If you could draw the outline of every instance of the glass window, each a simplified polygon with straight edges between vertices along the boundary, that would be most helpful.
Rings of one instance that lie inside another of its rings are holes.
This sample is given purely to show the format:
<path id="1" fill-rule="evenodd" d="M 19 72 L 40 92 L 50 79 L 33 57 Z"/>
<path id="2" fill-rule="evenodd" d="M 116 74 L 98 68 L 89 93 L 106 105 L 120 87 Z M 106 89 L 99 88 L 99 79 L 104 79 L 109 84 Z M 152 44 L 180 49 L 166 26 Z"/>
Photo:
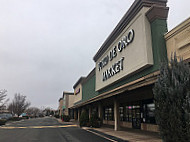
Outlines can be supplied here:
<path id="1" fill-rule="evenodd" d="M 93 107 L 92 110 L 92 115 L 98 115 L 98 108 L 97 107 Z"/>
<path id="2" fill-rule="evenodd" d="M 119 107 L 120 119 L 120 121 L 124 121 L 124 107 Z"/>
<path id="3" fill-rule="evenodd" d="M 155 115 L 154 111 L 155 113 L 155 104 L 153 103 L 151 104 L 147 104 L 147 112 L 149 117 L 154 117 Z"/>
<path id="4" fill-rule="evenodd" d="M 143 104 L 143 120 L 141 120 L 145 123 L 150 123 L 155 124 L 156 123 L 155 120 L 155 104 L 153 103 L 146 103 L 148 104 Z"/>
<path id="5" fill-rule="evenodd" d="M 107 120 L 108 120 L 108 110 L 109 109 L 105 108 L 104 115 L 104 119 Z"/>
<path id="6" fill-rule="evenodd" d="M 114 119 L 114 115 L 113 108 L 111 107 L 107 107 L 105 108 L 104 109 L 104 120 L 114 120 L 113 117 Z"/>
<path id="7" fill-rule="evenodd" d="M 125 120 L 129 122 L 133 121 L 132 120 L 132 106 L 126 106 L 126 110 L 125 108 L 126 111 L 125 116 Z"/>

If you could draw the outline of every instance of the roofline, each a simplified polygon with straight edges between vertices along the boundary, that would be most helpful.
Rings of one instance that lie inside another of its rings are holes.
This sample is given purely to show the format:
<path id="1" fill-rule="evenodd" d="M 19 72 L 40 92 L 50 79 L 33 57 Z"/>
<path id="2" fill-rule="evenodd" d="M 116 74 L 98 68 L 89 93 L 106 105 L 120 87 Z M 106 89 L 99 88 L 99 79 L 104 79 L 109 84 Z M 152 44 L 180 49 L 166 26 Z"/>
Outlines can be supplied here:
<path id="1" fill-rule="evenodd" d="M 155 7 L 155 5 L 160 6 L 164 6 L 165 8 L 167 1 L 168 0 L 155 0 L 157 1 L 153 0 L 135 0 L 134 2 L 126 13 L 114 29 L 102 45 L 93 58 L 94 61 L 96 62 L 103 54 L 109 47 L 116 38 L 120 35 L 121 31 L 123 31 L 123 30 L 130 22 L 136 15 L 141 9 L 143 7 L 150 7 L 154 5 Z"/>
<path id="2" fill-rule="evenodd" d="M 63 91 L 63 95 L 74 95 L 74 93 L 72 92 Z"/>
<path id="3" fill-rule="evenodd" d="M 59 102 L 63 99 L 62 96 L 59 100 Z"/>
<path id="4" fill-rule="evenodd" d="M 80 82 L 82 84 L 86 77 L 80 77 L 78 81 L 74 84 L 73 89 L 75 89 Z"/>
<path id="5" fill-rule="evenodd" d="M 95 75 L 95 69 L 94 67 L 84 80 L 82 84 L 86 83 L 91 77 Z"/>
<path id="6" fill-rule="evenodd" d="M 99 101 L 104 99 L 107 98 L 117 95 L 118 93 L 122 93 L 126 91 L 130 91 L 144 86 L 150 85 L 155 83 L 157 79 L 157 77 L 160 73 L 160 71 L 156 71 L 139 79 L 125 84 L 109 91 L 107 92 L 102 93 L 97 96 L 94 97 L 90 99 L 75 105 L 69 108 L 76 108 L 81 107 L 85 105 L 87 105 L 91 103 Z M 139 84 L 140 81 L 143 84 Z"/>
<path id="7" fill-rule="evenodd" d="M 167 41 L 169 39 L 178 33 L 182 30 L 189 26 L 190 24 L 190 17 L 189 17 L 177 25 L 172 29 L 165 34 L 164 36 Z"/>

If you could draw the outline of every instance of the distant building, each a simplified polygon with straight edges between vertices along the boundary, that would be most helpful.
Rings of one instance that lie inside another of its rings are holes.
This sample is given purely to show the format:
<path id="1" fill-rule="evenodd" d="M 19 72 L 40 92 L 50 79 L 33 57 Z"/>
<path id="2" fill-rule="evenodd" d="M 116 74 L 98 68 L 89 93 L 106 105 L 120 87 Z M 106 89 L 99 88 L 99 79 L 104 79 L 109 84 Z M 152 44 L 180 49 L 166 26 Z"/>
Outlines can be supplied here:
<path id="1" fill-rule="evenodd" d="M 73 105 L 73 101 L 74 97 L 73 98 L 74 94 L 75 93 L 69 92 L 65 92 L 64 90 L 63 95 L 63 114 L 65 115 L 69 115 L 69 112 L 70 114 L 71 115 L 73 114 L 70 112 L 69 111 L 69 106 L 72 106 Z"/>
<path id="2" fill-rule="evenodd" d="M 63 98 L 60 98 L 59 101 L 58 114 L 60 116 L 64 115 L 63 114 L 63 108 L 64 110 L 63 105 Z"/>

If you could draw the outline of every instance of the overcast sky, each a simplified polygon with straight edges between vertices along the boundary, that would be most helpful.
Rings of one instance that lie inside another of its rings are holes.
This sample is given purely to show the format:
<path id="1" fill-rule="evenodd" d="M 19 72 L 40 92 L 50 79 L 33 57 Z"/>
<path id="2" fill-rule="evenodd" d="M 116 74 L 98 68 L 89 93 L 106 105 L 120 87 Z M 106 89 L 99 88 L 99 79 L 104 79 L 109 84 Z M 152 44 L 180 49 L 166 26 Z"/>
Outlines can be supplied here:
<path id="1" fill-rule="evenodd" d="M 73 91 L 73 86 L 79 78 L 81 76 L 86 76 L 94 68 L 95 64 L 92 58 L 119 21 L 127 11 L 134 0 L 0 0 L 0 89 L 6 89 L 8 92 L 8 96 L 11 100 L 16 92 L 27 96 L 27 98 L 32 104 L 32 106 L 58 108 L 58 100 L 62 95 L 62 91 Z M 189 17 L 190 17 L 189 7 L 190 3 L 188 0 L 171 0 L 167 3 L 170 8 L 168 20 L 168 28 L 171 29 Z"/>

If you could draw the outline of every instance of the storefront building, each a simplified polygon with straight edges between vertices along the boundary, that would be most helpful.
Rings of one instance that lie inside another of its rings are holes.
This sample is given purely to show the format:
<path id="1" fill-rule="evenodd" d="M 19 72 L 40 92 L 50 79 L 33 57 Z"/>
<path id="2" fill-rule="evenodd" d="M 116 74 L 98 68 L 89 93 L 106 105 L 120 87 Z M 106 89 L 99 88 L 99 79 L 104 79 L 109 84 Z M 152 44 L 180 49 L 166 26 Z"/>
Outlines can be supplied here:
<path id="1" fill-rule="evenodd" d="M 72 112 L 73 110 L 74 115 L 74 119 L 77 120 L 79 120 L 81 112 L 81 109 L 79 108 L 74 107 L 76 106 L 76 105 L 81 103 L 82 101 L 82 94 L 83 88 L 82 84 L 85 79 L 85 77 L 80 77 L 76 83 L 75 83 L 73 87 L 74 91 L 73 106 L 72 106 L 69 108 Z"/>
<path id="2" fill-rule="evenodd" d="M 98 96 L 103 96 L 107 98 L 107 104 L 104 103 L 103 109 L 104 115 L 103 114 L 104 124 L 114 125 L 115 130 L 119 130 L 122 127 L 127 127 L 152 131 L 158 131 L 157 125 L 155 125 L 154 108 L 152 88 L 158 74 L 159 65 L 162 60 L 166 59 L 166 49 L 163 35 L 167 32 L 167 27 L 166 22 L 168 9 L 166 6 L 166 1 L 138 1 L 136 0 L 123 18 L 93 58 L 96 63 L 96 91 L 98 91 L 100 95 Z"/>
<path id="3" fill-rule="evenodd" d="M 75 110 L 78 119 L 82 110 L 88 111 L 89 117 L 94 113 L 97 112 L 105 125 L 112 125 L 116 131 L 123 127 L 146 130 L 149 131 L 158 131 L 158 127 L 155 122 L 153 95 L 152 89 L 159 73 L 159 67 L 162 60 L 167 60 L 167 53 L 164 35 L 167 31 L 167 24 L 166 22 L 169 8 L 166 6 L 167 0 L 159 0 L 155 1 L 151 0 L 135 0 L 133 4 L 100 48 L 93 58 L 97 66 L 84 78 L 80 78 L 74 86 L 75 92 L 79 93 L 79 97 L 75 94 L 76 100 L 73 107 L 69 108 Z"/>
<path id="4" fill-rule="evenodd" d="M 119 127 L 135 128 L 150 131 L 158 132 L 158 126 L 156 125 L 154 113 L 154 100 L 152 90 L 154 83 L 159 72 L 156 71 L 152 74 L 151 72 L 150 74 L 120 86 L 113 89 L 110 84 L 110 91 L 108 86 L 106 89 L 106 91 L 101 94 L 100 91 L 96 91 L 96 67 L 86 77 L 80 78 L 76 85 L 80 83 L 80 87 L 83 88 L 81 94 L 80 100 L 75 105 L 71 105 L 71 110 L 73 109 L 82 111 L 83 110 L 88 111 L 89 117 L 94 113 L 98 112 L 98 116 L 102 119 L 104 124 L 113 125 L 118 131 Z M 178 58 L 182 58 L 190 64 L 190 18 L 189 18 L 164 35 L 167 51 L 167 57 L 169 61 L 171 57 L 175 52 Z M 117 82 L 114 84 L 118 84 L 121 82 Z M 115 120 L 118 120 L 118 125 L 116 122 Z M 75 92 L 80 92 L 76 90 Z M 116 125 L 120 126 L 115 127 Z"/>

